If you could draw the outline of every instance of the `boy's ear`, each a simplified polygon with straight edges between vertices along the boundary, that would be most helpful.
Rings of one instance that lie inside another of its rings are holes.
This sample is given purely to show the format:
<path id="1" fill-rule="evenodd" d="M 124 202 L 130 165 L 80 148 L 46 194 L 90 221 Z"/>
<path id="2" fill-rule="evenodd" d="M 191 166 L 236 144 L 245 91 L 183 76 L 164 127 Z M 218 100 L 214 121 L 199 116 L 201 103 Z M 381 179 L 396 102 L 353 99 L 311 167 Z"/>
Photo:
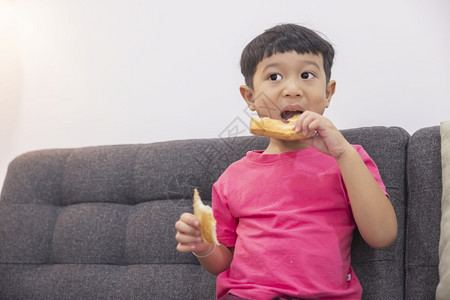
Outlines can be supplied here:
<path id="1" fill-rule="evenodd" d="M 336 86 L 336 81 L 332 80 L 328 82 L 326 90 L 326 99 L 327 103 L 326 107 L 328 108 L 329 105 L 332 97 L 334 95 Z"/>
<path id="2" fill-rule="evenodd" d="M 240 86 L 240 92 L 242 97 L 246 102 L 248 106 L 251 111 L 255 111 L 256 110 L 254 102 L 255 101 L 254 97 L 254 93 L 252 89 L 248 86 L 247 85 L 244 85 Z"/>

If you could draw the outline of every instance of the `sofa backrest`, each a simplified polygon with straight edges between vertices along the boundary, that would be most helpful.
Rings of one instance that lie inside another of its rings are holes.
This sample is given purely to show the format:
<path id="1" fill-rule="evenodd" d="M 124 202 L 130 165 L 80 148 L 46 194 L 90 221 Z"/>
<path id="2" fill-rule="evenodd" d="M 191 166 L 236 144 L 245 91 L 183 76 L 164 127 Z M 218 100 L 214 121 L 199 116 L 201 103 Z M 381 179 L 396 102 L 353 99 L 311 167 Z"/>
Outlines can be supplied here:
<path id="1" fill-rule="evenodd" d="M 10 164 L 0 199 L 0 299 L 213 299 L 215 294 L 215 278 L 202 269 L 193 255 L 177 253 L 174 224 L 182 212 L 192 211 L 192 194 L 194 187 L 198 188 L 203 199 L 207 204 L 211 199 L 212 185 L 228 165 L 242 157 L 248 150 L 265 148 L 268 139 L 260 137 L 238 137 L 221 139 L 187 140 L 148 144 L 92 147 L 74 149 L 44 150 L 27 153 L 17 158 Z M 370 127 L 342 131 L 351 143 L 362 144 L 378 165 L 399 220 L 398 240 L 387 250 L 375 250 L 367 246 L 356 231 L 352 251 L 352 261 L 356 273 L 364 288 L 364 299 L 403 299 L 405 180 L 405 154 L 409 135 L 400 128 Z"/>
<path id="2" fill-rule="evenodd" d="M 441 139 L 439 126 L 420 129 L 412 135 L 408 149 L 407 179 L 409 188 L 408 193 L 406 241 L 405 292 L 405 298 L 411 300 L 435 299 L 436 288 L 439 280 L 439 258 L 438 251 L 439 247 L 441 212 L 442 184 L 441 151 Z"/>
<path id="3" fill-rule="evenodd" d="M 363 288 L 363 299 L 403 299 L 404 295 L 404 246 L 406 195 L 406 179 L 405 174 L 406 158 L 406 150 L 410 136 L 405 130 L 395 127 L 388 128 L 382 127 L 370 127 L 347 130 L 342 131 L 344 135 L 352 144 L 361 144 L 378 166 L 380 173 L 397 215 L 398 229 L 397 239 L 392 246 L 385 249 L 373 249 L 364 242 L 358 232 L 355 232 L 352 248 L 352 264 Z"/>

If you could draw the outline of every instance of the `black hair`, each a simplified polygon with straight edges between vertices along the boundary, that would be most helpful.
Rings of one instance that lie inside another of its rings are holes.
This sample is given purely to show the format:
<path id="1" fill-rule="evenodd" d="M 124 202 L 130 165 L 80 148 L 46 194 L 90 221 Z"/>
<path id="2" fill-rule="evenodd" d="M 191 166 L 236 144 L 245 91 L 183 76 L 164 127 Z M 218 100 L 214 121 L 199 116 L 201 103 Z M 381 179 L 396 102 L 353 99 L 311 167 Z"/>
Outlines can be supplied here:
<path id="1" fill-rule="evenodd" d="M 312 30 L 302 26 L 294 24 L 281 24 L 267 30 L 252 40 L 243 50 L 240 63 L 242 73 L 245 79 L 245 83 L 251 88 L 253 88 L 253 79 L 257 66 L 263 59 L 271 56 L 274 54 L 294 51 L 300 54 L 304 54 L 309 53 L 317 55 L 322 54 L 324 63 L 324 68 L 326 76 L 326 82 L 329 82 L 331 75 L 331 69 L 334 57 L 334 50 L 332 45 Z"/>

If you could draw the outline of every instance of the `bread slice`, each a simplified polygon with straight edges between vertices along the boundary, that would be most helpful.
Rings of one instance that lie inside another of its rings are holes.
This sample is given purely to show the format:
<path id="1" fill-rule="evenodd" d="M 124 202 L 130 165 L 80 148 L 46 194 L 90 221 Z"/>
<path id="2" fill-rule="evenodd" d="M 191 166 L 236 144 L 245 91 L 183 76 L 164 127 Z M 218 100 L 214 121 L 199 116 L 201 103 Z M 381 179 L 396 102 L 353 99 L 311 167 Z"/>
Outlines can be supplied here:
<path id="1" fill-rule="evenodd" d="M 308 138 L 312 136 L 306 136 L 301 133 L 297 133 L 293 128 L 295 120 L 301 115 L 296 115 L 287 121 L 289 123 L 284 123 L 283 121 L 266 117 L 262 118 L 252 118 L 250 122 L 250 131 L 252 134 L 274 138 L 286 140 L 298 140 Z"/>
<path id="2" fill-rule="evenodd" d="M 212 208 L 208 205 L 204 205 L 200 197 L 197 189 L 194 190 L 193 202 L 194 214 L 198 220 L 200 224 L 199 228 L 203 242 L 208 243 L 212 243 L 218 245 L 219 243 L 217 239 L 216 232 L 216 221 L 213 215 Z"/>

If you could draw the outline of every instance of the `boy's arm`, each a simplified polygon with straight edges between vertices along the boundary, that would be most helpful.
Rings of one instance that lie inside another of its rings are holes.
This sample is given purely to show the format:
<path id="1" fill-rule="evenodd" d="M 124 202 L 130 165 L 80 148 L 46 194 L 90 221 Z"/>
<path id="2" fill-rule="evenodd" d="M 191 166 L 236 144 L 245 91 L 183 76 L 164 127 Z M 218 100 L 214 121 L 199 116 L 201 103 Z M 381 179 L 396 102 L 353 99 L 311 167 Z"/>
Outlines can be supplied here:
<path id="1" fill-rule="evenodd" d="M 397 221 L 395 213 L 391 203 L 379 186 L 362 159 L 358 153 L 329 120 L 321 115 L 311 112 L 304 112 L 296 123 L 295 130 L 300 131 L 307 135 L 317 131 L 318 135 L 303 141 L 305 143 L 317 149 L 334 157 L 339 165 L 348 193 L 354 218 L 363 239 L 371 246 L 375 248 L 383 248 L 389 246 L 395 241 L 397 233 Z"/>
<path id="2" fill-rule="evenodd" d="M 336 158 L 340 168 L 348 193 L 354 218 L 360 233 L 364 240 L 371 246 L 375 248 L 384 248 L 389 246 L 395 241 L 397 233 L 397 222 L 395 212 L 390 201 L 383 192 L 358 153 L 351 145 L 340 157 Z"/>
<path id="3" fill-rule="evenodd" d="M 217 276 L 219 274 L 229 268 L 233 257 L 233 248 L 228 248 L 225 246 L 220 244 L 214 247 L 214 244 L 207 244 L 202 241 L 199 229 L 199 222 L 193 214 L 189 213 L 183 213 L 180 218 L 175 224 L 175 227 L 177 231 L 176 240 L 178 241 L 177 250 L 184 253 L 189 252 L 195 253 L 199 261 L 206 270 L 212 274 Z"/>
<path id="4" fill-rule="evenodd" d="M 213 244 L 210 244 L 210 247 L 206 251 L 200 252 L 195 252 L 195 254 L 202 265 L 207 271 L 216 276 L 228 269 L 231 263 L 233 257 L 233 253 L 234 249 L 232 248 L 228 248 L 221 244 L 217 245 L 215 248 Z M 205 255 L 207 257 L 201 257 Z"/>

